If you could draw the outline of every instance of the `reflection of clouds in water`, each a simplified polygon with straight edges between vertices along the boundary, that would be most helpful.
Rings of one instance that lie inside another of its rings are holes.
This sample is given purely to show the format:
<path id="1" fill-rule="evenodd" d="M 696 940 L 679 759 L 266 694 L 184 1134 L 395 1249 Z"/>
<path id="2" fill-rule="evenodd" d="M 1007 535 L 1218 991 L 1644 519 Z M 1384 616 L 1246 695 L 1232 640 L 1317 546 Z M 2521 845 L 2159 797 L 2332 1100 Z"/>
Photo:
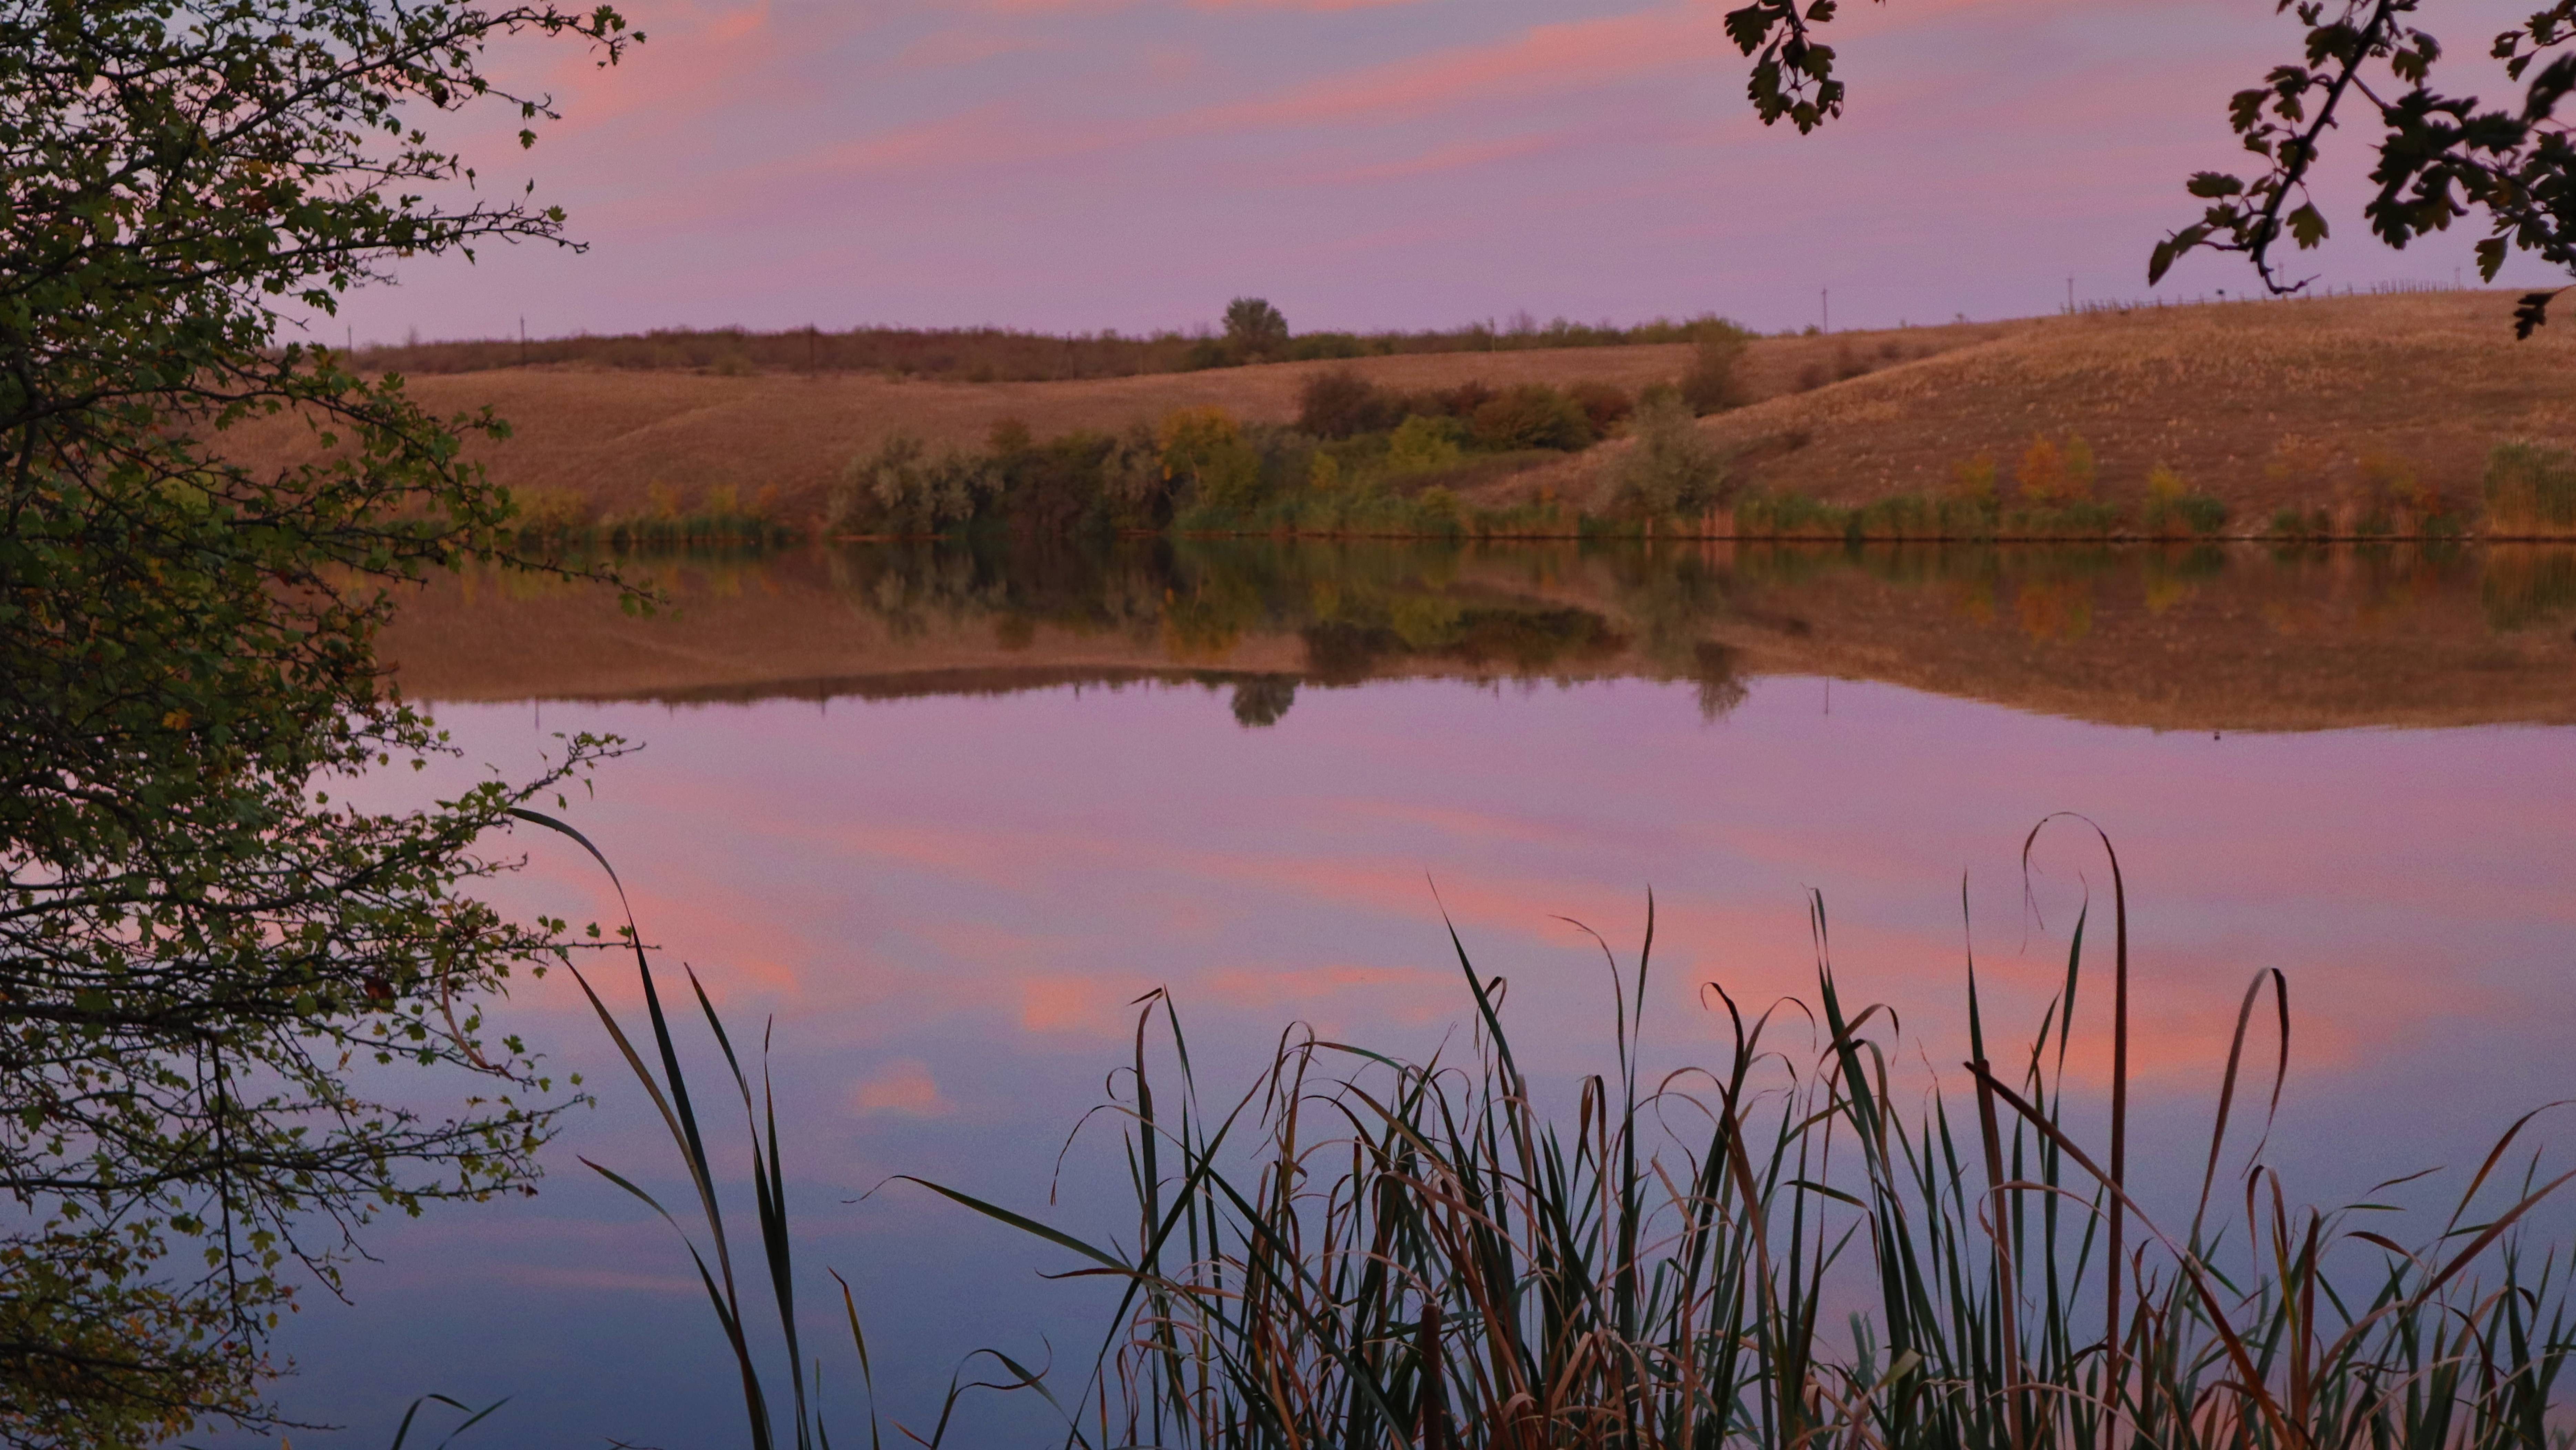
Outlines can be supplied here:
<path id="1" fill-rule="evenodd" d="M 891 1113 L 917 1117 L 940 1117 L 955 1112 L 955 1104 L 942 1095 L 927 1066 L 917 1058 L 900 1058 L 886 1064 L 868 1078 L 854 1086 L 849 1097 L 852 1107 L 860 1113 Z"/>
<path id="2" fill-rule="evenodd" d="M 2576 771 L 2562 731 L 2344 732 L 2226 738 L 2091 726 L 1857 681 L 1780 678 L 1752 678 L 1720 730 L 1702 727 L 1691 680 L 1493 692 L 1433 681 L 1305 691 L 1276 729 L 1244 730 L 1195 688 L 698 709 L 548 704 L 546 728 L 610 727 L 650 743 L 569 811 L 618 863 L 665 964 L 696 963 L 746 1048 L 773 1011 L 783 1136 L 801 1225 L 882 1304 L 955 1306 L 956 1329 L 892 1350 L 879 1372 L 944 1383 L 950 1350 L 1018 1334 L 1080 1340 L 1025 1280 L 1006 1281 L 973 1323 L 956 1290 L 992 1250 L 951 1216 L 889 1193 L 846 1205 L 893 1172 L 919 1171 L 1021 1205 L 1044 1203 L 1054 1152 L 1130 1049 L 1139 995 L 1171 989 L 1212 1092 L 1239 1090 L 1288 1025 L 1409 1054 L 1436 1050 L 1468 1014 L 1440 911 L 1454 919 L 1479 972 L 1509 980 L 1504 1013 L 1549 1093 L 1603 1064 L 1612 1009 L 1601 954 L 1558 915 L 1584 920 L 1631 961 L 1653 887 L 1658 932 L 1646 1046 L 1655 1070 L 1715 1059 L 1729 1031 L 1701 984 L 1718 981 L 1751 1011 L 1815 989 L 1802 889 L 1824 890 L 1844 998 L 1898 1009 L 1897 1069 L 1959 1089 L 1962 869 L 1991 1032 L 2021 1043 L 2063 981 L 2065 934 L 2089 888 L 2096 910 L 2068 1080 L 2093 1092 L 2108 1074 L 2108 870 L 2080 831 L 2042 838 L 2027 915 L 2017 848 L 2040 815 L 2079 806 L 2109 827 L 2128 873 L 2136 983 L 2132 1048 L 2143 1111 L 2203 1128 L 2239 1000 L 2259 967 L 2288 972 L 2296 1025 L 2284 1152 L 2305 1155 L 2303 1189 L 2327 1195 L 2484 1144 L 2504 1113 L 2567 1094 L 2562 977 L 2576 923 L 2566 800 Z M 537 1263 L 567 1316 L 604 1302 L 644 1323 L 664 1301 L 643 1291 L 681 1260 L 662 1227 L 584 1183 L 567 1155 L 530 1211 L 564 1216 L 542 1234 L 499 1214 L 439 1213 L 423 1241 L 438 1273 L 391 1272 L 428 1298 L 526 1292 Z M 551 980 L 504 1009 L 605 1097 L 563 1146 L 626 1171 L 656 1172 L 669 1152 L 570 993 Z M 512 900 L 582 919 L 604 907 L 593 873 L 543 852 Z M 442 709 L 481 760 L 537 747 L 523 705 Z M 443 1385 L 475 1378 L 463 1339 L 403 1361 Z M 593 977 L 633 1023 L 633 971 L 605 965 Z M 656 1333 L 695 1336 L 702 1307 L 674 1295 Z M 411 1302 L 361 1295 L 361 1317 Z M 2269 1069 L 2267 1025 L 2248 1048 Z"/>

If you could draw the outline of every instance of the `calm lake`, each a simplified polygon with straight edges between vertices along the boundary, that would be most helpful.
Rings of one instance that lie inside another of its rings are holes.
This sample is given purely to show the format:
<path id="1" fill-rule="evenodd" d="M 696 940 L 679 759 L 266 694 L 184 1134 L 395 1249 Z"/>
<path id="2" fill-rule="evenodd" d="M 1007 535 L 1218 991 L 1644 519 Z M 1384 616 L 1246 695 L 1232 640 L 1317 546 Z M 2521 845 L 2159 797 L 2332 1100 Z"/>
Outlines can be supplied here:
<path id="1" fill-rule="evenodd" d="M 444 778 L 376 781 L 378 803 L 532 765 L 560 731 L 612 732 L 640 745 L 564 809 L 616 862 L 670 990 L 693 965 L 741 1045 L 769 1037 L 808 1337 L 836 1438 L 864 1438 L 864 1400 L 827 1266 L 849 1278 L 872 1335 L 881 1410 L 925 1432 L 953 1370 L 982 1345 L 1081 1375 L 1104 1327 L 1100 1287 L 1038 1277 L 1073 1263 L 890 1176 L 918 1172 L 1084 1234 L 1132 1236 L 1114 1124 L 1070 1135 L 1133 1047 L 1137 997 L 1169 988 L 1212 1097 L 1246 1089 L 1290 1026 L 1411 1055 L 1465 1032 L 1468 1004 L 1443 911 L 1480 970 L 1509 980 L 1504 1013 L 1545 1092 L 1607 1067 L 1612 1007 L 1595 930 L 1626 960 L 1656 911 L 1646 1048 L 1658 1070 L 1713 1057 L 1728 1035 L 1708 982 L 1753 1005 L 1815 989 L 1808 891 L 1822 893 L 1842 995 L 1895 1007 L 1905 1070 L 1957 1090 L 1964 952 L 1972 943 L 1990 1012 L 2022 1040 L 2064 978 L 2069 931 L 2090 891 L 2099 956 L 2110 878 L 2099 842 L 2067 822 L 2023 843 L 2051 812 L 2083 812 L 2117 845 L 2132 912 L 2139 1173 L 2152 1206 L 2194 1186 L 2238 1004 L 2259 969 L 2287 974 L 2292 1072 L 2265 1154 L 2312 1201 L 2343 1202 L 2420 1167 L 2472 1168 L 2515 1114 L 2576 1092 L 2576 551 L 2502 548 L 1848 550 L 1151 543 L 1113 549 L 873 547 L 639 564 L 673 607 L 639 620 L 596 591 L 475 577 L 423 594 L 386 646 L 466 754 Z M 541 1195 L 384 1226 L 342 1304 L 316 1297 L 288 1332 L 290 1411 L 349 1428 L 295 1441 L 377 1448 L 415 1395 L 511 1401 L 460 1445 L 739 1444 L 740 1394 L 703 1291 L 670 1228 L 575 1160 L 586 1155 L 683 1206 L 671 1144 L 570 982 L 549 977 L 494 1012 L 600 1096 L 568 1119 Z M 605 881 L 569 842 L 528 830 L 510 906 L 612 921 Z M 1049 1413 L 1026 1394 L 970 1398 L 952 1444 L 1042 1439 Z M 703 1023 L 682 1023 L 702 1101 L 738 1187 L 748 1159 Z M 2107 1076 L 2107 989 L 2087 985 L 2069 1081 Z M 632 969 L 602 958 L 593 978 L 633 1028 L 642 1014 Z M 747 1185 L 733 1206 L 738 1253 L 756 1254 Z"/>

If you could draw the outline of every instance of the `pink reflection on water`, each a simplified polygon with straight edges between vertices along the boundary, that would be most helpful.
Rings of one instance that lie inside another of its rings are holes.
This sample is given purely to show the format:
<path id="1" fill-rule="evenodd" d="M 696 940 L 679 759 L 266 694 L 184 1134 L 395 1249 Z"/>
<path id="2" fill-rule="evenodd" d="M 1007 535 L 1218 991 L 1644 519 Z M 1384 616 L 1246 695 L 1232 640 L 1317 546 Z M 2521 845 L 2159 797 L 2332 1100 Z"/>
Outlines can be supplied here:
<path id="1" fill-rule="evenodd" d="M 1273 732 L 1238 731 L 1196 691 L 922 701 L 832 713 L 784 704 L 683 712 L 597 706 L 587 715 L 654 745 L 611 771 L 581 818 L 620 860 L 651 936 L 745 1004 L 796 1005 L 804 1029 L 838 1035 L 834 1011 L 1110 1031 L 1137 990 L 1159 984 L 1245 1007 L 1421 986 L 1444 907 L 1481 951 L 1516 958 L 1523 991 L 1594 993 L 1569 916 L 1631 946 L 1654 887 L 1669 989 L 1678 1000 L 1711 975 L 1751 996 L 1803 990 L 1813 973 L 1801 892 L 1823 890 L 1845 976 L 1926 1010 L 1956 994 L 1961 871 L 1989 981 L 2038 1003 L 2061 973 L 2062 936 L 2084 894 L 2107 906 L 2108 869 L 2079 827 L 2042 839 L 2024 901 L 2020 838 L 2047 811 L 2080 807 L 2110 830 L 2127 866 L 2139 945 L 2142 1026 L 2182 1052 L 2258 967 L 2278 965 L 2336 994 L 2317 1003 L 2307 1044 L 2349 1053 L 2433 1017 L 2491 1014 L 2530 980 L 2543 942 L 2563 946 L 2576 901 L 2565 889 L 2566 821 L 2545 805 L 2576 776 L 2548 731 L 2397 732 L 2217 741 L 2079 725 L 1847 684 L 1834 717 L 1801 709 L 1807 682 L 1774 682 L 1727 724 L 1706 728 L 1671 691 L 1630 683 L 1513 699 L 1429 684 L 1307 695 Z M 596 913 L 600 894 L 550 860 L 516 890 Z M 502 748 L 513 712 L 448 709 L 488 755 Z"/>
<path id="2" fill-rule="evenodd" d="M 2571 918 L 2576 760 L 2560 730 L 2492 729 L 2212 738 L 2087 725 L 1867 685 L 1771 678 L 1723 722 L 1703 724 L 1690 689 L 1635 682 L 1496 693 L 1434 682 L 1304 691 L 1276 728 L 1237 728 L 1222 696 L 1192 689 L 747 707 L 547 706 L 547 728 L 605 728 L 649 742 L 566 812 L 615 859 L 664 964 L 695 963 L 743 1044 L 772 1016 L 789 1176 L 814 1253 L 894 1303 L 932 1302 L 992 1261 L 1040 1266 L 917 1194 L 874 1190 L 893 1172 L 921 1172 L 1032 1210 L 1046 1203 L 1063 1138 L 1130 1051 L 1139 995 L 1170 988 L 1212 1093 L 1242 1089 L 1291 1025 L 1404 1054 L 1454 1047 L 1470 1015 L 1443 908 L 1480 972 L 1508 979 L 1504 1016 L 1549 1092 L 1607 1064 L 1612 998 L 1600 948 L 1564 916 L 1598 929 L 1630 971 L 1651 886 L 1657 927 L 1647 1044 L 1652 1071 L 1720 1060 L 1730 1028 L 1705 984 L 1719 982 L 1750 1012 L 1815 990 L 1805 892 L 1822 891 L 1845 998 L 1889 1003 L 1904 1026 L 1897 1065 L 1917 1082 L 1961 1086 L 1963 945 L 1972 938 L 1994 1037 L 2020 1044 L 2063 984 L 2067 933 L 2090 894 L 2089 959 L 2067 1071 L 2081 1092 L 2107 1077 L 2109 870 L 2080 825 L 2052 826 L 2021 873 L 2022 839 L 2051 810 L 2083 809 L 2119 846 L 2132 908 L 2141 1173 L 2198 1174 L 2197 1139 L 2240 1000 L 2258 969 L 2286 972 L 2296 1015 L 2292 1084 L 2276 1146 L 2320 1198 L 2481 1149 L 2513 1112 L 2569 1094 Z M 660 1126 L 624 1081 L 569 981 L 522 988 L 501 1019 L 591 1078 L 605 1106 L 572 1122 L 546 1196 L 528 1207 L 436 1216 L 414 1236 L 437 1247 L 439 1277 L 398 1270 L 405 1291 L 435 1298 L 545 1282 L 654 1306 L 679 1250 L 637 1207 L 583 1180 L 574 1150 L 676 1191 Z M 533 870 L 502 888 L 510 905 L 588 920 L 614 905 L 588 861 L 528 831 Z M 442 709 L 479 761 L 531 757 L 541 741 L 520 707 Z M 1054 1301 L 1033 1288 L 983 1329 L 923 1335 L 918 1369 L 1024 1329 Z M 603 958 L 591 976 L 632 1028 L 641 1016 L 631 966 Z M 1805 1018 L 1784 1010 L 1773 1041 L 1804 1042 Z M 1078 1228 L 1088 1201 L 1076 1190 L 1051 1211 Z M 2274 1047 L 2264 1006 L 2251 1053 L 2266 1064 Z M 704 1311 L 668 1295 L 673 1325 Z"/>

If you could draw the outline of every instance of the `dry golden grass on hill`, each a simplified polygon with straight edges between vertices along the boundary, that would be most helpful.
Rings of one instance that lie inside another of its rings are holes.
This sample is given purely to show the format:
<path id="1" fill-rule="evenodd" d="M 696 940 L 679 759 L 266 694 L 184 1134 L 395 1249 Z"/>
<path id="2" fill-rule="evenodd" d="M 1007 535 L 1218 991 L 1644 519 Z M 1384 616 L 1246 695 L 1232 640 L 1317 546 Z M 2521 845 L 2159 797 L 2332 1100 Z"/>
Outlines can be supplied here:
<path id="1" fill-rule="evenodd" d="M 2101 497 L 2133 501 L 2158 463 L 2229 504 L 2237 528 L 2259 528 L 2276 507 L 2330 505 L 2356 485 L 2366 459 L 2406 469 L 2460 503 L 2474 499 L 2488 449 L 2511 438 L 2563 445 L 2576 437 L 2576 329 L 2514 341 L 2507 293 L 2460 292 L 2214 305 L 1753 341 L 1741 368 L 1754 403 L 1701 424 L 1734 457 L 1738 480 L 1845 504 L 1945 487 L 1955 462 L 1990 456 L 2008 493 L 2020 453 L 2036 435 L 2083 434 L 2097 456 Z M 1688 347 L 1668 345 L 1412 355 L 1045 383 L 948 383 L 845 374 L 728 376 L 545 366 L 413 379 L 415 396 L 442 412 L 492 405 L 517 428 L 513 439 L 473 449 L 511 487 L 572 492 L 608 514 L 642 511 L 654 486 L 685 502 L 727 486 L 748 500 L 768 488 L 783 519 L 811 519 L 851 456 L 902 430 L 936 443 L 979 444 L 996 421 L 1017 418 L 1042 438 L 1080 428 L 1113 431 L 1184 406 L 1216 404 L 1249 421 L 1290 422 L 1309 376 L 1343 366 L 1397 389 L 1601 380 L 1632 390 L 1677 377 L 1690 363 Z M 1549 491 L 1576 508 L 1600 505 L 1625 443 L 1618 442 L 1469 489 L 1471 503 L 1508 507 Z M 271 419 L 234 435 L 233 450 L 256 462 L 275 462 L 311 445 L 299 424 Z"/>
<path id="2" fill-rule="evenodd" d="M 1984 342 L 1803 392 L 1782 392 L 1776 376 L 1790 348 L 1826 353 L 1847 344 L 1864 359 L 1873 336 L 1767 342 L 1770 397 L 1701 425 L 1738 459 L 1739 479 L 1847 504 L 1946 487 L 1953 464 L 1983 455 L 1996 461 L 2002 487 L 2012 488 L 2014 464 L 2035 435 L 2083 434 L 2098 458 L 2100 496 L 2122 502 L 2144 496 L 2147 471 L 2162 463 L 2228 504 L 2239 527 L 2258 527 L 2276 508 L 2329 506 L 2355 486 L 2365 460 L 2383 459 L 2463 502 L 2475 499 L 2488 450 L 2518 438 L 2563 446 L 2576 436 L 2576 330 L 2515 341 L 2509 294 L 2455 292 L 2210 305 L 2043 319 L 2017 325 Z M 1617 442 L 1481 491 L 1483 504 L 1517 503 L 1545 488 L 1578 507 L 1603 499 L 1623 445 Z"/>
<path id="3" fill-rule="evenodd" d="M 1041 438 L 1082 428 L 1112 432 L 1182 407 L 1216 404 L 1248 421 L 1291 422 L 1305 381 L 1319 371 L 1351 367 L 1379 384 L 1406 390 L 1484 383 L 1607 381 L 1632 391 L 1677 377 L 1691 362 L 1689 346 L 1661 345 L 1410 355 L 1056 382 L 986 384 L 890 380 L 878 375 L 776 373 L 740 376 L 559 367 L 508 369 L 410 379 L 410 392 L 434 411 L 459 412 L 490 405 L 515 427 L 512 439 L 468 450 L 512 488 L 571 490 L 609 514 L 641 511 L 655 483 L 689 500 L 728 485 L 746 499 L 770 487 L 785 518 L 812 517 L 852 456 L 900 430 L 937 444 L 980 445 L 995 421 L 1017 418 Z M 1787 390 L 1803 368 L 1829 365 L 1838 349 L 1856 349 L 1875 366 L 2005 337 L 2023 324 L 1974 324 L 1822 338 L 1755 342 L 1745 371 L 1757 394 Z M 274 463 L 310 448 L 309 432 L 289 418 L 246 425 L 227 440 L 231 451 L 254 463 Z"/>

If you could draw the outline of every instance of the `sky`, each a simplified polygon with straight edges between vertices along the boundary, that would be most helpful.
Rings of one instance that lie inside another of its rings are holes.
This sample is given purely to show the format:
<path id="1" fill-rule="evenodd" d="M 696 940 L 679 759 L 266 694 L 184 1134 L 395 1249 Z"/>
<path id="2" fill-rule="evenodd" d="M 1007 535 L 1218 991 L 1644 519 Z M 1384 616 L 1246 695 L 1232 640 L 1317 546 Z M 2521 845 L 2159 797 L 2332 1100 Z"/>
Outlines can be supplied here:
<path id="1" fill-rule="evenodd" d="M 552 96 L 563 117 L 521 153 L 499 108 L 449 125 L 483 185 L 566 206 L 585 253 L 525 247 L 406 265 L 399 285 L 353 296 L 333 331 L 367 340 L 629 331 L 670 326 L 1000 325 L 1050 331 L 1185 329 L 1212 322 L 1234 295 L 1267 296 L 1298 330 L 1444 327 L 1516 315 L 1623 321 L 1716 311 L 1760 328 L 1875 326 L 2046 313 L 2067 301 L 2144 298 L 2148 249 L 2197 213 L 2182 179 L 2245 159 L 2224 125 L 2225 98 L 2296 54 L 2300 29 L 2263 0 L 1863 0 L 1832 27 L 1852 93 L 1847 115 L 1811 137 L 1757 122 L 1743 96 L 1745 63 L 1724 40 L 1721 0 L 625 0 L 648 42 L 605 71 L 568 44 L 507 43 L 489 57 L 496 77 Z M 2459 231 L 2399 255 L 2366 237 L 2357 133 L 2322 190 L 2338 235 L 2308 261 L 2323 286 L 2453 281 L 2476 234 Z M 2522 0 L 2463 0 L 2440 8 L 2450 86 L 2497 95 L 2502 83 L 2482 53 Z M 2239 262 L 2188 261 L 2159 291 L 2185 298 L 2252 286 Z M 2506 283 L 2549 279 L 2527 262 Z"/>

